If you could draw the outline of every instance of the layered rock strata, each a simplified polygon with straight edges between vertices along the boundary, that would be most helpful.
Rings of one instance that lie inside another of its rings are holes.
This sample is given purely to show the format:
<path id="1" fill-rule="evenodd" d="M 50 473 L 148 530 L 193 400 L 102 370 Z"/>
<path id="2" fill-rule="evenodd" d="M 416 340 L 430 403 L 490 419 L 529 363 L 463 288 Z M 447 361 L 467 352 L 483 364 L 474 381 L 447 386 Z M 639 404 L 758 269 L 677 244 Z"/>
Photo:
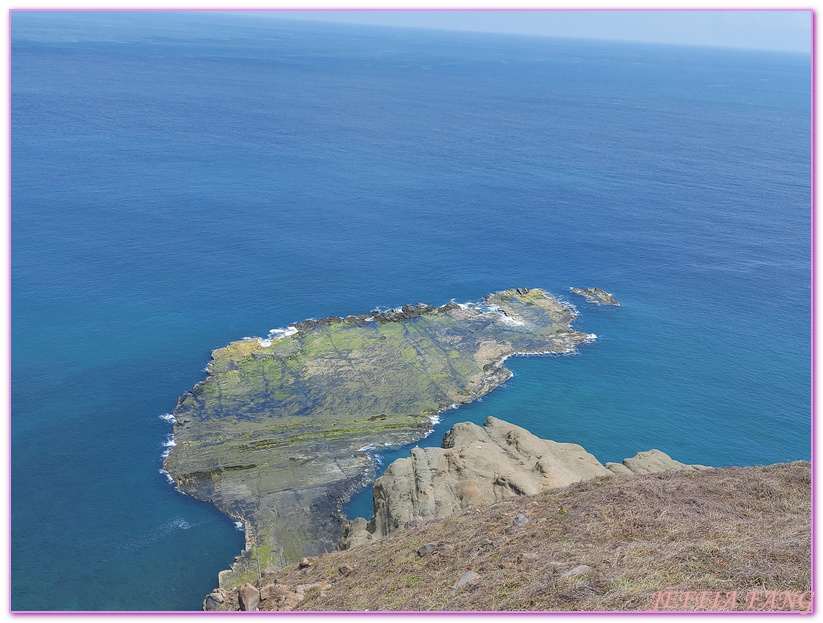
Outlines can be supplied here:
<path id="1" fill-rule="evenodd" d="M 253 338 L 235 342 L 213 352 L 206 379 L 181 396 L 174 412 L 174 446 L 163 465 L 181 491 L 209 502 L 245 524 L 246 547 L 231 569 L 220 574 L 220 587 L 229 588 L 255 581 L 266 569 L 275 568 L 334 549 L 343 531 L 342 505 L 373 470 L 372 450 L 378 445 L 398 445 L 421 439 L 431 428 L 433 416 L 451 406 L 476 400 L 510 377 L 502 362 L 512 354 L 567 353 L 590 337 L 571 328 L 574 313 L 545 291 L 524 288 L 492 294 L 478 304 L 408 305 L 395 310 L 306 321 L 272 333 L 268 339 Z"/>

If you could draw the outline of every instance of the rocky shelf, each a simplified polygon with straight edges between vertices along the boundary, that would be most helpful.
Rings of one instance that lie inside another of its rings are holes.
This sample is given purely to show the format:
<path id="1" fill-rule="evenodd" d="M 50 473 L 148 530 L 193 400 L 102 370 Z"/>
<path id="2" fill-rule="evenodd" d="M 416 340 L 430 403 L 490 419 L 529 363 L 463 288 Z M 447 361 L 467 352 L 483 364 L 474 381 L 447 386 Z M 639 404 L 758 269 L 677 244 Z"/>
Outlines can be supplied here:
<path id="1" fill-rule="evenodd" d="M 371 450 L 376 446 L 400 445 L 420 439 L 431 430 L 433 416 L 454 405 L 470 402 L 492 390 L 512 375 L 502 364 L 512 354 L 567 353 L 590 337 L 571 328 L 574 312 L 543 290 L 522 288 L 495 293 L 476 304 L 410 305 L 390 311 L 303 321 L 269 337 L 239 340 L 213 352 L 206 378 L 180 397 L 174 413 L 174 445 L 163 465 L 180 491 L 215 504 L 219 509 L 244 523 L 246 547 L 229 570 L 220 573 L 220 587 L 230 588 L 257 580 L 264 572 L 335 549 L 346 523 L 341 509 L 353 491 L 374 474 Z"/>

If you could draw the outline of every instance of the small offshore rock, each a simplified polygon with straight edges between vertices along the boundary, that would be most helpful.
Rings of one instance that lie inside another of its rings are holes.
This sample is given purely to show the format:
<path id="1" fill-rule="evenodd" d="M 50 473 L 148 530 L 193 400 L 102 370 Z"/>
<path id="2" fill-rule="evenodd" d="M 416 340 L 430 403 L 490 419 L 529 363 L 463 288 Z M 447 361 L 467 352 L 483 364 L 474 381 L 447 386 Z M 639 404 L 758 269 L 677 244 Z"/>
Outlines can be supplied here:
<path id="1" fill-rule="evenodd" d="M 462 575 L 454 585 L 453 588 L 457 589 L 462 587 L 480 577 L 476 572 L 472 571 L 467 571 Z"/>
<path id="2" fill-rule="evenodd" d="M 611 294 L 598 287 L 590 288 L 579 288 L 573 287 L 569 290 L 575 294 L 585 297 L 588 302 L 600 305 L 607 305 L 620 306 L 620 304 L 615 297 Z"/>
<path id="3" fill-rule="evenodd" d="M 528 523 L 528 519 L 523 513 L 519 513 L 515 518 L 513 524 L 516 526 L 524 525 Z"/>
<path id="4" fill-rule="evenodd" d="M 562 574 L 561 577 L 568 577 L 586 575 L 591 571 L 591 567 L 587 565 L 580 565 Z"/>
<path id="5" fill-rule="evenodd" d="M 260 603 L 260 592 L 255 587 L 250 584 L 244 584 L 239 591 L 239 597 L 240 609 L 244 611 L 254 611 Z"/>
<path id="6" fill-rule="evenodd" d="M 418 556 L 424 557 L 430 554 L 435 551 L 436 547 L 436 543 L 427 543 L 419 548 L 417 551 Z"/>

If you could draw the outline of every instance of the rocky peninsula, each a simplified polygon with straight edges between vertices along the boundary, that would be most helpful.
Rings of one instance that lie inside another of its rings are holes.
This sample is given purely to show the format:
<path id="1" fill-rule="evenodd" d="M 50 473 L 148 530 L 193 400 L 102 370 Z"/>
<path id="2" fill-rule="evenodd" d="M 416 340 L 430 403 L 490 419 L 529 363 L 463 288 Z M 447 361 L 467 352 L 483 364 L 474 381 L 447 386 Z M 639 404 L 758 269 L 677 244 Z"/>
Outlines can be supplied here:
<path id="1" fill-rule="evenodd" d="M 478 399 L 512 375 L 502 364 L 508 355 L 567 353 L 590 337 L 571 328 L 574 312 L 543 290 L 523 288 L 495 293 L 476 304 L 406 305 L 399 309 L 351 316 L 304 321 L 261 338 L 239 340 L 214 351 L 204 379 L 180 397 L 174 412 L 174 445 L 163 465 L 181 492 L 212 503 L 245 525 L 246 547 L 229 570 L 220 573 L 219 586 L 229 588 L 259 579 L 266 572 L 335 549 L 346 522 L 341 509 L 354 490 L 373 474 L 373 447 L 398 445 L 418 440 L 430 432 L 434 416 L 448 408 Z"/>

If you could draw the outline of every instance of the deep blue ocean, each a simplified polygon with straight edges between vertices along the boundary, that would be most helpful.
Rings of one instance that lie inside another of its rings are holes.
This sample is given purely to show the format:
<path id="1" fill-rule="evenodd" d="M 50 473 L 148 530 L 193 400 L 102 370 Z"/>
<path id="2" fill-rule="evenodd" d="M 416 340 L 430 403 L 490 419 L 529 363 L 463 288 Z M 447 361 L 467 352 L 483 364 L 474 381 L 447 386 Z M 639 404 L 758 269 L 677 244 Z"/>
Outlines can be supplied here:
<path id="1" fill-rule="evenodd" d="M 424 444 L 437 445 L 453 422 L 497 416 L 524 426 L 541 437 L 581 444 L 604 463 L 656 447 L 682 461 L 722 467 L 811 458 L 811 58 L 798 54 L 322 24 L 243 15 L 11 12 L 12 507 L 11 593 L 14 610 L 195 610 L 243 545 L 243 535 L 216 508 L 178 493 L 158 470 L 171 426 L 161 418 L 199 380 L 213 348 L 307 318 L 364 313 L 378 306 L 475 301 L 492 291 L 521 286 L 545 288 L 578 307 L 577 328 L 599 336 L 573 356 L 510 358 L 515 377 L 481 401 L 449 412 Z M 621 300 L 622 308 L 597 308 L 568 293 L 569 286 L 601 286 Z M 352 501 L 349 514 L 369 513 L 369 491 Z"/>

